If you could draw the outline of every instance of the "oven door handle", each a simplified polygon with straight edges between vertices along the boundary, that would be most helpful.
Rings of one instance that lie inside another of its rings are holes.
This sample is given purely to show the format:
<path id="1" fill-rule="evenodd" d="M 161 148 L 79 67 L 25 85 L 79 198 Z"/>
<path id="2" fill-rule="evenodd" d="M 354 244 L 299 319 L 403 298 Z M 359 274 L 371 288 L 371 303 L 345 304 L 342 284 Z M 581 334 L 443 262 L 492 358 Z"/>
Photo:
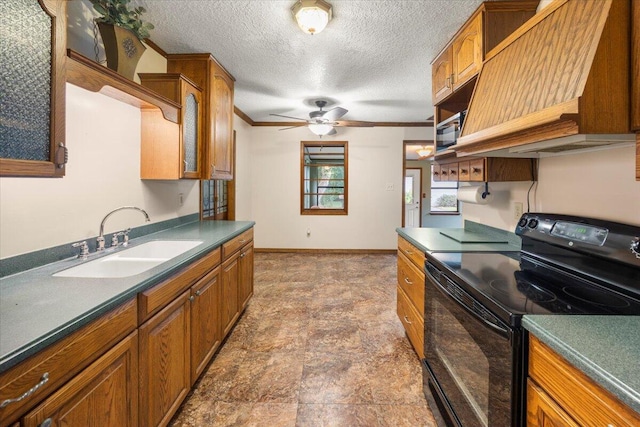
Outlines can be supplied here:
<path id="1" fill-rule="evenodd" d="M 453 299 L 457 304 L 463 308 L 470 314 L 475 318 L 501 335 L 505 337 L 511 341 L 512 337 L 512 334 L 509 328 L 503 326 L 495 323 L 488 319 L 484 317 L 472 307 L 469 307 L 463 302 L 455 295 L 449 292 L 439 281 L 433 280 L 438 289 L 447 296 Z"/>

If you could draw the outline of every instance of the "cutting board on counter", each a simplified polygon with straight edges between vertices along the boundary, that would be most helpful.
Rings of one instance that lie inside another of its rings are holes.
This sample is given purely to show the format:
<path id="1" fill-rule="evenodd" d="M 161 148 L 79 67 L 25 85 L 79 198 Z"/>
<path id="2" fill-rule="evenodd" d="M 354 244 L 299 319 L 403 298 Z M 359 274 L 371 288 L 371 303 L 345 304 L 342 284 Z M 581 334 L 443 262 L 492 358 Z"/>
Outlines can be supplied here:
<path id="1" fill-rule="evenodd" d="M 442 231 L 439 233 L 460 243 L 509 243 L 505 237 L 495 236 L 479 233 L 469 231 L 462 229 L 458 230 L 452 230 Z"/>

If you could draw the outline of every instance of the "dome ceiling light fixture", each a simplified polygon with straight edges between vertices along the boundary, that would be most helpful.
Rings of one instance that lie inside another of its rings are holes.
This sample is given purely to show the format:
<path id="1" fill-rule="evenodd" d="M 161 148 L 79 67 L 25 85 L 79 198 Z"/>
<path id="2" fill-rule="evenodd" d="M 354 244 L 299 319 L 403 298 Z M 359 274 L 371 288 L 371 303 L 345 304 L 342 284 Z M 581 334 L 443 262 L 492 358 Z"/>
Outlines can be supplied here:
<path id="1" fill-rule="evenodd" d="M 427 158 L 432 155 L 433 151 L 433 147 L 431 146 L 423 146 L 416 150 L 417 155 L 418 155 L 420 160 L 426 159 Z"/>
<path id="2" fill-rule="evenodd" d="M 300 29 L 306 33 L 312 35 L 320 33 L 332 18 L 332 8 L 331 4 L 323 0 L 297 0 L 291 9 L 293 15 Z"/>
<path id="3" fill-rule="evenodd" d="M 328 134 L 334 129 L 333 125 L 326 123 L 313 123 L 308 125 L 309 130 L 313 133 L 319 136 L 323 136 Z"/>

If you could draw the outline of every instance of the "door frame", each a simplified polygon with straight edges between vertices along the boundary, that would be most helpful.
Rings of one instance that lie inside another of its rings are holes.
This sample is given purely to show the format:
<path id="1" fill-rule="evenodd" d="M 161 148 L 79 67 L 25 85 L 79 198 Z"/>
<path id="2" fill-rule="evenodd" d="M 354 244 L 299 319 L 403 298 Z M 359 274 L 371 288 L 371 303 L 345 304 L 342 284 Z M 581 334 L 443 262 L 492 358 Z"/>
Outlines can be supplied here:
<path id="1" fill-rule="evenodd" d="M 403 183 L 402 187 L 403 203 L 403 219 L 402 224 L 404 228 L 405 224 L 405 202 L 404 198 L 405 194 L 405 183 L 406 171 L 411 170 L 416 170 L 420 171 L 419 194 L 419 226 L 417 227 L 422 227 L 423 197 L 423 181 L 422 183 L 423 177 L 423 169 L 419 167 L 406 167 L 406 164 L 403 170 Z"/>
<path id="2" fill-rule="evenodd" d="M 404 199 L 405 187 L 405 178 L 407 166 L 406 149 L 406 145 L 433 145 L 435 141 L 431 140 L 404 140 L 402 146 L 402 156 L 403 160 L 402 165 L 402 179 L 401 202 L 401 226 L 405 228 L 405 203 Z M 422 217 L 423 205 L 422 196 L 423 194 L 422 181 L 425 177 L 423 175 L 420 184 L 420 220 L 419 222 L 422 227 Z M 414 168 L 408 168 L 411 169 L 416 169 Z"/>

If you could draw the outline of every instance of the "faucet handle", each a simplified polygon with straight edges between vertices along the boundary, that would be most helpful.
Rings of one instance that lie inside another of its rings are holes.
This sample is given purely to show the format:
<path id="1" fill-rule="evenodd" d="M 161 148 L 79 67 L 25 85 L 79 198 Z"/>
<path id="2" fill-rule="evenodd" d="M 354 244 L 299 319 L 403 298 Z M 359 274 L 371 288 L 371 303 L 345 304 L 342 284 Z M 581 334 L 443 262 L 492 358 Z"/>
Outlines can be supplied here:
<path id="1" fill-rule="evenodd" d="M 86 241 L 82 241 L 82 242 L 73 243 L 71 246 L 75 248 L 76 247 L 80 247 L 80 253 L 77 258 L 83 257 L 81 258 L 86 259 L 88 257 L 89 253 L 89 249 L 88 245 Z"/>
<path id="2" fill-rule="evenodd" d="M 129 234 L 131 230 L 131 228 L 127 228 L 127 229 L 123 231 L 123 244 L 122 244 L 125 248 L 128 244 L 129 240 Z"/>
<path id="3" fill-rule="evenodd" d="M 111 240 L 111 247 L 116 247 L 120 245 L 119 238 L 119 236 L 124 236 L 125 234 L 125 232 L 124 231 L 121 231 L 113 233 Z"/>

